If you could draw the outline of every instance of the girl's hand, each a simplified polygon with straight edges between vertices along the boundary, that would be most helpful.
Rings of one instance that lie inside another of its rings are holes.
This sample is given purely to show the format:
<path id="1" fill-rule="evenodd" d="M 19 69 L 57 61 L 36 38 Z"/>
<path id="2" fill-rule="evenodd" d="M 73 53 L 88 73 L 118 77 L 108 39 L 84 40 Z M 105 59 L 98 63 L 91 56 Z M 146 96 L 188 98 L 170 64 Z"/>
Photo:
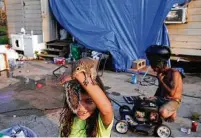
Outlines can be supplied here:
<path id="1" fill-rule="evenodd" d="M 105 127 L 106 126 L 107 126 L 111 124 L 113 120 L 113 109 L 111 104 L 108 98 L 104 92 L 105 91 L 101 89 L 99 85 L 94 85 L 92 84 L 92 80 L 89 76 L 87 79 L 89 82 L 87 86 L 83 84 L 83 83 L 85 79 L 85 77 L 83 73 L 78 73 L 76 76 L 76 78 L 81 84 L 88 94 L 92 99 L 96 105 L 100 112 L 100 114 L 102 121 Z"/>
<path id="2" fill-rule="evenodd" d="M 57 84 L 62 85 L 71 80 L 72 80 L 72 79 L 71 75 L 66 75 L 65 73 L 59 77 L 58 82 Z"/>

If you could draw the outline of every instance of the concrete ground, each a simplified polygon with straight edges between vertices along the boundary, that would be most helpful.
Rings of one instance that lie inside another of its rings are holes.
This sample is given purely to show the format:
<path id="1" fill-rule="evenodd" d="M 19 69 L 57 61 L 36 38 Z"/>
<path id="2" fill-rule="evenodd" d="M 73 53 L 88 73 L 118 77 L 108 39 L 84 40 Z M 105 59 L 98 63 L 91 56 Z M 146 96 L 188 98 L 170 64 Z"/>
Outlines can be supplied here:
<path id="1" fill-rule="evenodd" d="M 55 78 L 52 74 L 52 71 L 58 67 L 57 65 L 46 63 L 48 62 L 36 61 L 30 61 L 28 62 L 24 62 L 20 68 L 14 70 L 13 77 L 11 78 L 6 78 L 6 74 L 4 72 L 0 78 L 0 130 L 19 124 L 28 127 L 34 131 L 38 136 L 43 137 L 57 137 L 59 129 L 59 117 L 62 110 L 63 102 L 64 98 L 63 97 L 64 91 L 63 87 L 57 86 L 55 84 Z M 180 127 L 191 127 L 191 122 L 190 117 L 194 111 L 201 114 L 201 74 L 188 74 L 184 80 L 184 93 L 182 104 L 178 112 L 178 116 L 177 120 L 173 123 L 166 124 L 171 128 L 173 137 L 194 137 L 201 136 L 201 128 L 200 126 L 198 132 L 188 135 L 180 131 Z M 137 95 L 148 96 L 152 96 L 157 88 L 157 81 L 152 77 L 146 77 L 147 82 L 132 84 L 128 82 L 131 77 L 131 74 L 125 73 L 118 73 L 106 71 L 102 78 L 109 96 L 112 100 L 117 102 L 121 105 L 127 104 L 122 97 L 125 96 L 133 96 Z M 121 134 L 117 133 L 113 127 L 112 133 L 112 137 L 131 137 L 135 136 L 137 137 L 144 136 L 137 133 L 129 132 L 125 134 Z M 114 125 L 119 118 L 119 114 L 118 112 L 119 106 L 113 102 L 113 107 L 115 114 L 115 121 Z M 44 86 L 41 88 L 37 88 L 35 84 L 40 83 Z M 143 77 L 138 74 L 138 82 Z M 56 72 L 61 73 L 65 70 L 62 69 Z"/>

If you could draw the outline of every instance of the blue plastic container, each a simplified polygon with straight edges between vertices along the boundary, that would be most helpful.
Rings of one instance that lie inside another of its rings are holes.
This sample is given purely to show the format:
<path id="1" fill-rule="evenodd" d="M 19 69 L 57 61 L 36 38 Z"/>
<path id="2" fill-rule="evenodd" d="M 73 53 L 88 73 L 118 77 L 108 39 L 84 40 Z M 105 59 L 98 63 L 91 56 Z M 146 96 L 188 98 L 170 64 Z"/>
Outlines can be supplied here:
<path id="1" fill-rule="evenodd" d="M 132 74 L 131 83 L 133 84 L 137 84 L 137 75 L 136 74 Z"/>

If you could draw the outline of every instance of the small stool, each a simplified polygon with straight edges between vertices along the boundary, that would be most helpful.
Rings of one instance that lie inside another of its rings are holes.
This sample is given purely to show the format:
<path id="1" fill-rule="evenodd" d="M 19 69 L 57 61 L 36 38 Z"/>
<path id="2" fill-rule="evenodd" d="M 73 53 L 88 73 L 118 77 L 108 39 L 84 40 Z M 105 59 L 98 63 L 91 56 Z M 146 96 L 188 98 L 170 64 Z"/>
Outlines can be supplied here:
<path id="1" fill-rule="evenodd" d="M 106 63 L 108 58 L 109 58 L 109 54 L 102 54 L 98 62 L 97 67 L 97 73 L 99 77 L 102 77 L 104 72 Z M 102 71 L 99 73 L 99 70 L 100 64 L 102 60 L 104 60 L 103 67 Z"/>

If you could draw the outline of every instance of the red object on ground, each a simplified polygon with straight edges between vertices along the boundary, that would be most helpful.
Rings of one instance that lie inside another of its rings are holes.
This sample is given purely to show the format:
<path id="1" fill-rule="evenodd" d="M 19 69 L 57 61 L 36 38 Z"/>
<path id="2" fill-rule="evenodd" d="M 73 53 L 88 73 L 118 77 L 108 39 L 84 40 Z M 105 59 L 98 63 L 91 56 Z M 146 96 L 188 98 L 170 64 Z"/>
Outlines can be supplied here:
<path id="1" fill-rule="evenodd" d="M 198 128 L 198 122 L 192 121 L 192 125 L 191 130 L 193 132 L 197 132 Z"/>
<path id="2" fill-rule="evenodd" d="M 54 58 L 54 63 L 58 65 L 65 65 L 66 60 L 64 59 L 66 58 L 59 57 L 58 58 Z"/>
<path id="3" fill-rule="evenodd" d="M 38 83 L 37 84 L 37 88 L 42 88 L 44 86 L 42 84 Z"/>

